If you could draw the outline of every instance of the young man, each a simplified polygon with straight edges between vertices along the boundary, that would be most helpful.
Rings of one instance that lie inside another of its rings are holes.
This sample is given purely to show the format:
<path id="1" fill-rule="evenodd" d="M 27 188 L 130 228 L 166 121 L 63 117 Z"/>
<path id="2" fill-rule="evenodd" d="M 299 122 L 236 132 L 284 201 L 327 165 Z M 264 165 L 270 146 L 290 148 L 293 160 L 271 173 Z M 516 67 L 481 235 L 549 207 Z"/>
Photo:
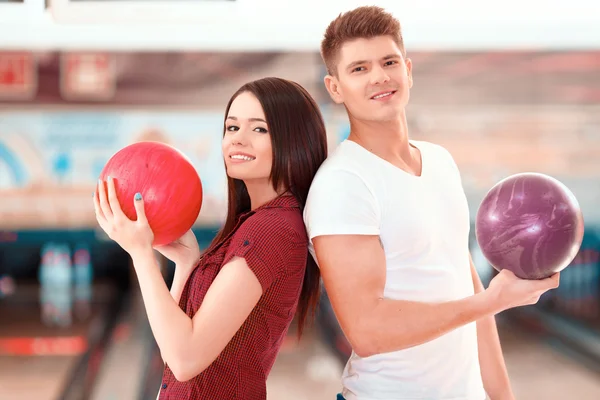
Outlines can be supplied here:
<path id="1" fill-rule="evenodd" d="M 499 273 L 485 290 L 473 265 L 468 248 L 470 218 L 458 168 L 450 154 L 438 145 L 409 139 L 405 110 L 413 83 L 411 60 L 406 58 L 399 21 L 378 7 L 362 7 L 338 16 L 327 29 L 320 49 L 329 74 L 324 82 L 332 99 L 346 108 L 351 127 L 350 137 L 340 144 L 321 167 L 311 187 L 304 216 L 311 243 L 311 253 L 318 263 L 327 292 L 339 322 L 354 351 L 343 372 L 343 392 L 337 398 L 349 400 L 484 400 L 487 393 L 492 400 L 513 399 L 493 315 L 509 308 L 536 303 L 542 293 L 558 286 L 559 274 L 542 281 L 522 281 L 507 271 Z"/>

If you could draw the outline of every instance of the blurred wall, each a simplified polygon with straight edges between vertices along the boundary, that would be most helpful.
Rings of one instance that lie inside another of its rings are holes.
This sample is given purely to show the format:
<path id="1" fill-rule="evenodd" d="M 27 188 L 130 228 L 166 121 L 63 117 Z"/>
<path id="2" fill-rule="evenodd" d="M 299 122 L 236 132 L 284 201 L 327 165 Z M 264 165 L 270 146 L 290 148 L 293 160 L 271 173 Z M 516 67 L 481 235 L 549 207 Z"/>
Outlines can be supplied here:
<path id="1" fill-rule="evenodd" d="M 313 52 L 271 53 L 121 53 L 94 55 L 49 52 L 35 53 L 36 65 L 33 95 L 25 99 L 12 98 L 5 93 L 0 105 L 0 227 L 6 229 L 45 227 L 95 227 L 90 198 L 100 169 L 114 152 L 131 142 L 142 140 L 158 140 L 168 142 L 184 150 L 196 165 L 206 187 L 206 200 L 198 224 L 215 225 L 222 220 L 226 198 L 224 173 L 220 151 L 224 107 L 232 93 L 246 81 L 266 76 L 278 76 L 297 81 L 308 89 L 321 105 L 328 127 L 331 149 L 349 133 L 344 109 L 331 103 L 322 82 L 324 72 L 319 55 Z M 510 174 L 526 171 L 537 171 L 555 176 L 571 188 L 581 203 L 587 224 L 600 223 L 600 160 L 600 52 L 485 52 L 477 53 L 419 52 L 409 54 L 413 62 L 414 81 L 408 113 L 411 138 L 437 142 L 451 151 L 461 170 L 473 217 L 484 194 L 495 182 Z"/>

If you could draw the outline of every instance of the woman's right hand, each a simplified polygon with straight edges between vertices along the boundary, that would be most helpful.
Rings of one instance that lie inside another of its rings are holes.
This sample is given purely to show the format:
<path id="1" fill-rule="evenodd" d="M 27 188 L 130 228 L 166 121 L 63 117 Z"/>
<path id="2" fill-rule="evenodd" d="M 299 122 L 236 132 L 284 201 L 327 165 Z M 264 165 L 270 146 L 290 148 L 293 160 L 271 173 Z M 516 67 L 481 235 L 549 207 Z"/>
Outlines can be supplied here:
<path id="1" fill-rule="evenodd" d="M 191 229 L 183 235 L 180 238 L 169 244 L 160 246 L 155 246 L 154 249 L 173 262 L 179 267 L 192 268 L 199 259 L 200 257 L 200 249 L 196 238 Z"/>

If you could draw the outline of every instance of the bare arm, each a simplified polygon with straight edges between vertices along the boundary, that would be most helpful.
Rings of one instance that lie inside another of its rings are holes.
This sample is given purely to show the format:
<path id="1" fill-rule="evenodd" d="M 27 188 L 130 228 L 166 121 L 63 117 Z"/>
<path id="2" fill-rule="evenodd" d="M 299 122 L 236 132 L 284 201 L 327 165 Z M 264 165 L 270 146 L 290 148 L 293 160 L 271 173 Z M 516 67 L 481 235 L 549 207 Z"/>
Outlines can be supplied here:
<path id="1" fill-rule="evenodd" d="M 505 272 L 494 288 L 464 299 L 442 303 L 429 303 L 384 299 L 383 294 L 386 273 L 385 258 L 378 236 L 352 235 L 329 235 L 314 238 L 313 242 L 325 286 L 333 308 L 341 327 L 356 353 L 362 357 L 409 348 L 435 339 L 457 328 L 510 307 L 525 304 L 533 304 L 542 293 L 558 283 L 557 278 L 551 281 L 524 282 Z"/>
<path id="2" fill-rule="evenodd" d="M 170 291 L 171 295 L 177 304 L 179 304 L 182 293 L 186 283 L 191 274 L 195 265 L 190 266 L 176 265 L 173 280 Z"/>
<path id="3" fill-rule="evenodd" d="M 383 294 L 386 274 L 384 253 L 378 236 L 335 236 L 320 236 L 313 240 L 324 283 L 333 308 L 344 332 L 356 353 L 363 357 L 381 353 L 395 351 L 415 346 L 435 339 L 461 326 L 498 311 L 488 299 L 485 292 L 467 299 L 437 304 L 432 304 L 407 301 L 384 299 Z"/>
<path id="4" fill-rule="evenodd" d="M 494 400 L 510 400 L 514 399 L 505 362 L 503 356 L 497 328 L 494 316 L 490 315 L 477 321 L 477 328 L 479 359 L 484 387 L 489 396 Z M 475 267 L 471 255 L 470 262 L 471 272 L 475 293 L 482 293 L 485 289 L 482 283 Z"/>
<path id="5" fill-rule="evenodd" d="M 211 285 L 199 309 L 193 318 L 188 317 L 179 307 L 168 290 L 152 253 L 135 255 L 134 261 L 147 314 L 153 333 L 164 359 L 178 381 L 186 381 L 196 376 L 209 366 L 219 355 L 242 325 L 257 303 L 262 293 L 262 288 L 256 276 L 243 258 L 235 257 L 223 267 Z"/>
<path id="6" fill-rule="evenodd" d="M 181 296 L 186 283 L 191 274 L 193 267 L 187 266 L 183 266 L 179 264 L 175 264 L 175 270 L 173 280 L 170 291 L 171 296 L 175 302 L 175 304 L 179 306 Z M 164 361 L 165 359 L 159 346 L 159 352 L 161 355 L 161 357 Z"/>

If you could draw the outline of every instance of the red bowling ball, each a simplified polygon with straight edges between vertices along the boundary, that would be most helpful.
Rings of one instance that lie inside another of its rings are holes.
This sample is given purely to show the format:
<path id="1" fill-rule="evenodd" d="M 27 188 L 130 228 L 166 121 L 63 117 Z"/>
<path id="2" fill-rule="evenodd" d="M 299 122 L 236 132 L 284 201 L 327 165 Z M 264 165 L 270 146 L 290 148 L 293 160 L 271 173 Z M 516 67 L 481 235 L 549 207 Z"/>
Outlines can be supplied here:
<path id="1" fill-rule="evenodd" d="M 194 167 L 185 155 L 173 147 L 159 142 L 138 142 L 122 149 L 112 156 L 101 172 L 100 179 L 105 180 L 110 176 L 115 179 L 115 186 L 119 202 L 126 216 L 132 220 L 137 219 L 133 200 L 136 193 L 140 192 L 143 196 L 146 215 L 155 237 L 153 245 L 157 246 L 171 243 L 180 237 L 193 226 L 197 219 L 201 208 L 203 191 L 200 178 Z"/>
<path id="2" fill-rule="evenodd" d="M 577 200 L 573 194 L 564 184 L 552 177 L 538 173 L 521 173 L 506 178 L 497 183 L 484 197 L 476 216 L 476 237 L 483 254 L 494 268 L 499 271 L 505 269 L 512 271 L 518 277 L 526 279 L 542 279 L 562 270 L 570 264 L 578 252 L 583 239 L 584 229 L 583 217 Z"/>

